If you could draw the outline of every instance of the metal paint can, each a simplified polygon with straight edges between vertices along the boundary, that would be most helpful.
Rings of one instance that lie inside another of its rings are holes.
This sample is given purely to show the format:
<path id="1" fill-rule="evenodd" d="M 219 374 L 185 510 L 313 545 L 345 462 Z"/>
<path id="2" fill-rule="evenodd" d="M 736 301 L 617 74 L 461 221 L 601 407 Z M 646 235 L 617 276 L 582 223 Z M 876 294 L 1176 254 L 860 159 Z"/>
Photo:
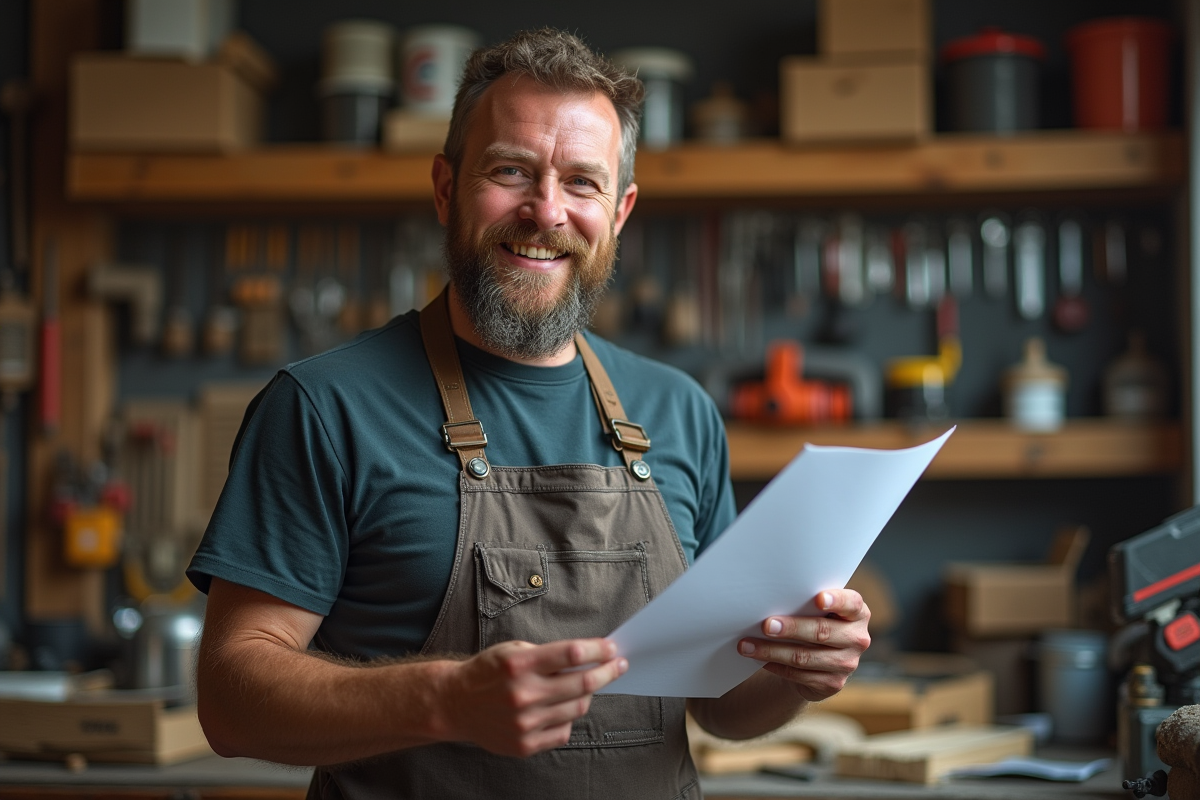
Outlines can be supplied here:
<path id="1" fill-rule="evenodd" d="M 405 33 L 400 44 L 398 68 L 401 104 L 404 108 L 425 115 L 450 118 L 463 70 L 470 55 L 480 44 L 480 35 L 467 28 L 448 25 L 431 25 L 412 28 Z"/>
<path id="2" fill-rule="evenodd" d="M 637 76 L 645 86 L 645 96 L 643 101 L 639 142 L 651 150 L 665 148 L 683 141 L 685 113 L 684 100 L 684 87 L 694 71 L 691 60 L 685 53 L 665 48 L 635 48 L 615 52 L 610 56 L 613 62 Z"/>
<path id="3" fill-rule="evenodd" d="M 977 35 L 951 41 L 940 51 L 946 79 L 948 125 L 951 130 L 999 133 L 1010 133 L 1038 128 L 1040 123 L 1039 102 L 1040 64 L 1045 58 L 1045 48 L 1038 39 L 1004 32 L 991 27 L 982 29 Z"/>

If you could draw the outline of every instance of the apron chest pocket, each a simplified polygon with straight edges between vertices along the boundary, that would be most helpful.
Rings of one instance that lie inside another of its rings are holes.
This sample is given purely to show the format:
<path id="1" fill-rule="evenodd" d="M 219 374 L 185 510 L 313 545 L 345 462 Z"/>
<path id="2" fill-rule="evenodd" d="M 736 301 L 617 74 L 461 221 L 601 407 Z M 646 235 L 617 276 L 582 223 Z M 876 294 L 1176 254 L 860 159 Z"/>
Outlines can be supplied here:
<path id="1" fill-rule="evenodd" d="M 540 545 L 520 546 L 477 543 L 475 549 L 480 648 L 515 639 L 538 644 L 569 638 L 605 637 L 650 600 L 645 543 L 637 542 L 602 551 L 553 550 Z M 621 695 L 600 695 L 593 697 L 590 713 L 574 723 L 568 748 L 624 746 L 663 740 L 664 711 L 662 698 Z"/>
<path id="2" fill-rule="evenodd" d="M 549 589 L 546 552 L 540 548 L 531 549 L 490 547 L 482 543 L 476 543 L 476 550 L 479 612 L 486 618 L 494 618 L 521 602 L 547 593 Z"/>

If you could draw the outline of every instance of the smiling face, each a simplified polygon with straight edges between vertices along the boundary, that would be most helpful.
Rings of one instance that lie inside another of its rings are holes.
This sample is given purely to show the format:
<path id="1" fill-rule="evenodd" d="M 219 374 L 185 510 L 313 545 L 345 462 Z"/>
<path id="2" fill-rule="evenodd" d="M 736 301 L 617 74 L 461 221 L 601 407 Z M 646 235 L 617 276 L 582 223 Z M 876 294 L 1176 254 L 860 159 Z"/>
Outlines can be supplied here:
<path id="1" fill-rule="evenodd" d="M 572 336 L 585 325 L 611 274 L 617 236 L 635 202 L 636 185 L 616 196 L 621 127 L 611 102 L 601 94 L 564 94 L 525 77 L 514 79 L 505 76 L 490 86 L 474 110 L 457 175 L 442 155 L 434 165 L 435 196 L 440 220 L 448 226 L 447 255 L 451 275 L 452 311 L 458 334 L 500 355 L 532 363 L 560 363 L 573 357 Z"/>

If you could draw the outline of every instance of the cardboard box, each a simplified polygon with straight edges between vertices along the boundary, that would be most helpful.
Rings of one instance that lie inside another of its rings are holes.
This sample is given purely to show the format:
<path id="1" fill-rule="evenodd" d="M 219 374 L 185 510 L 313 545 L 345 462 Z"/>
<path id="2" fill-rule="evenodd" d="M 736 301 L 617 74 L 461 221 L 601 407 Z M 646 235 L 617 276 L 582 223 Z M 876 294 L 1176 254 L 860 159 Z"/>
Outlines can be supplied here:
<path id="1" fill-rule="evenodd" d="M 166 708 L 162 699 L 148 699 L 141 693 L 97 692 L 77 696 L 62 702 L 0 699 L 0 751 L 15 756 L 47 758 L 79 753 L 90 761 L 122 763 L 168 764 L 212 754 L 199 723 L 194 705 Z"/>
<path id="2" fill-rule="evenodd" d="M 861 669 L 838 694 L 822 702 L 819 709 L 851 717 L 860 723 L 868 735 L 902 730 L 930 728 L 950 723 L 983 725 L 993 721 L 993 679 L 990 673 L 980 670 L 966 658 L 944 654 L 908 654 L 898 657 L 895 668 L 877 676 L 868 669 Z"/>
<path id="3" fill-rule="evenodd" d="M 126 36 L 125 43 L 127 52 L 140 55 L 169 56 L 197 61 L 213 56 L 232 29 L 236 13 L 235 0 L 126 0 L 125 9 Z"/>
<path id="4" fill-rule="evenodd" d="M 927 65 L 914 61 L 879 61 L 872 59 L 834 59 L 792 56 L 781 61 L 781 135 L 784 140 L 796 143 L 848 141 L 916 140 L 931 134 L 931 79 Z"/>
<path id="5" fill-rule="evenodd" d="M 85 53 L 74 58 L 70 94 L 70 141 L 75 150 L 186 152 L 226 152 L 250 147 L 260 142 L 263 116 L 261 93 L 242 73 L 223 63 L 189 63 L 179 60 L 138 58 L 109 53 Z"/>
<path id="6" fill-rule="evenodd" d="M 385 116 L 382 139 L 384 149 L 390 152 L 440 153 L 442 149 L 449 131 L 450 119 L 446 117 L 424 115 L 418 114 L 406 109 L 391 109 Z"/>
<path id="7" fill-rule="evenodd" d="M 911 60 L 929 60 L 931 52 L 931 20 L 929 0 L 821 0 L 818 10 L 818 53 L 829 56 L 856 55 L 870 53 L 888 53 Z"/>
<path id="8" fill-rule="evenodd" d="M 982 638 L 1031 635 L 1047 629 L 1073 626 L 1075 619 L 1075 573 L 1089 539 L 1089 532 L 1084 526 L 1060 530 L 1045 564 L 1018 564 L 961 562 L 947 564 L 944 576 L 948 620 L 954 629 L 969 636 Z"/>

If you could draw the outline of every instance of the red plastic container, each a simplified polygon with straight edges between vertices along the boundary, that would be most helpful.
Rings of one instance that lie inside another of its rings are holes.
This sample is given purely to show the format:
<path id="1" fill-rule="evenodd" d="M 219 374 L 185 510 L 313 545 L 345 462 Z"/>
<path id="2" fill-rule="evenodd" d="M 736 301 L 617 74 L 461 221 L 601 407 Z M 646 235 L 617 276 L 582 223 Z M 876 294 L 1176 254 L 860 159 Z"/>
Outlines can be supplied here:
<path id="1" fill-rule="evenodd" d="M 1164 129 L 1167 121 L 1167 95 L 1170 29 L 1161 19 L 1140 17 L 1122 17 L 1094 20 L 1074 27 L 1067 34 L 1067 44 L 1072 63 L 1075 125 L 1081 128 L 1132 131 L 1151 131 Z"/>

